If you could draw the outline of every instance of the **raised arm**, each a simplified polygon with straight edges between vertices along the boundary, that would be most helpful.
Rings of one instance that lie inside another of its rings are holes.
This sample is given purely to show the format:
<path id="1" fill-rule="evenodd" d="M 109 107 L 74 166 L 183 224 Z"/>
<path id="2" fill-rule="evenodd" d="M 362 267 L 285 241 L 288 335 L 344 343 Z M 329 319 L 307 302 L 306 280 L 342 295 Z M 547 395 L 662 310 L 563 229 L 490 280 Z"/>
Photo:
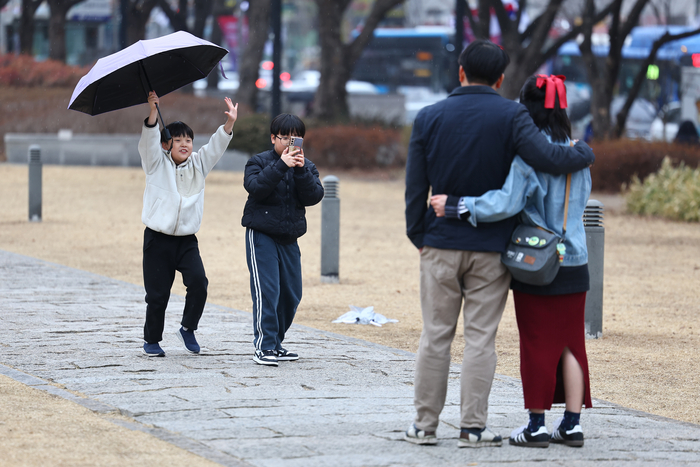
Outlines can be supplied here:
<path id="1" fill-rule="evenodd" d="M 588 167 L 595 161 L 595 157 L 590 147 L 583 142 L 579 142 L 573 147 L 563 146 L 550 143 L 533 122 L 525 107 L 522 106 L 515 118 L 513 126 L 513 136 L 516 152 L 525 162 L 536 170 L 557 175 L 571 173 Z"/>

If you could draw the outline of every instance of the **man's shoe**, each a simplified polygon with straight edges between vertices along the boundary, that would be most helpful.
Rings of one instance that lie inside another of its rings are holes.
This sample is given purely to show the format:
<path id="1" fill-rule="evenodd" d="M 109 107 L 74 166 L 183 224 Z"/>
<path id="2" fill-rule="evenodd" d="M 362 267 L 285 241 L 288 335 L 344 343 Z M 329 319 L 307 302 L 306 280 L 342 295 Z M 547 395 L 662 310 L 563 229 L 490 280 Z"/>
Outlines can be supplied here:
<path id="1" fill-rule="evenodd" d="M 200 351 L 200 347 L 195 338 L 194 331 L 190 330 L 185 331 L 182 326 L 176 333 L 179 339 L 183 344 L 188 351 L 192 353 L 198 354 Z"/>
<path id="2" fill-rule="evenodd" d="M 404 434 L 404 440 L 414 444 L 423 445 L 435 445 L 439 442 L 434 431 L 426 431 L 418 429 L 415 424 L 411 424 L 409 428 Z"/>
<path id="3" fill-rule="evenodd" d="M 467 447 L 471 448 L 486 447 L 498 447 L 502 445 L 502 437 L 493 432 L 487 427 L 480 430 L 478 429 L 472 429 L 462 428 L 458 442 L 458 447 L 461 448 Z"/>
<path id="4" fill-rule="evenodd" d="M 558 443 L 573 447 L 582 447 L 584 444 L 584 437 L 580 423 L 578 424 L 568 431 L 561 427 L 564 418 L 559 418 L 554 425 L 550 440 L 553 443 Z"/>
<path id="5" fill-rule="evenodd" d="M 276 356 L 278 361 L 291 361 L 298 360 L 299 358 L 298 354 L 291 352 L 290 352 L 283 348 L 280 348 L 280 349 L 276 351 Z"/>
<path id="6" fill-rule="evenodd" d="M 526 447 L 533 447 L 548 448 L 550 440 L 550 435 L 545 426 L 540 427 L 535 433 L 528 430 L 528 425 L 523 425 L 523 426 L 513 431 L 510 436 L 509 443 L 510 445 Z"/>
<path id="7" fill-rule="evenodd" d="M 276 355 L 276 350 L 256 350 L 253 359 L 257 364 L 269 366 L 278 366 L 278 359 Z"/>
<path id="8" fill-rule="evenodd" d="M 142 350 L 144 354 L 150 357 L 165 357 L 165 353 L 162 349 L 158 343 L 144 343 Z"/>

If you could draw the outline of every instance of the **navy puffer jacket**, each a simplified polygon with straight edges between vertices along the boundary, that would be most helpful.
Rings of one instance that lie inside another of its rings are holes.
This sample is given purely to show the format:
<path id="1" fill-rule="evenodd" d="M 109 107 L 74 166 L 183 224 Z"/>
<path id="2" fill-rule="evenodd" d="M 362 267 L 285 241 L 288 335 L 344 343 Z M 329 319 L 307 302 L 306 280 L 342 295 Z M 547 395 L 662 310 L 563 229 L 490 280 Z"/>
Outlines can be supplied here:
<path id="1" fill-rule="evenodd" d="M 321 201 L 324 195 L 324 191 L 317 168 L 310 160 L 306 158 L 304 167 L 288 167 L 276 152 L 272 149 L 252 157 L 245 166 L 244 186 L 249 195 L 244 210 L 242 225 L 266 234 L 279 244 L 291 244 L 308 230 L 305 215 L 305 207 L 314 205 Z"/>

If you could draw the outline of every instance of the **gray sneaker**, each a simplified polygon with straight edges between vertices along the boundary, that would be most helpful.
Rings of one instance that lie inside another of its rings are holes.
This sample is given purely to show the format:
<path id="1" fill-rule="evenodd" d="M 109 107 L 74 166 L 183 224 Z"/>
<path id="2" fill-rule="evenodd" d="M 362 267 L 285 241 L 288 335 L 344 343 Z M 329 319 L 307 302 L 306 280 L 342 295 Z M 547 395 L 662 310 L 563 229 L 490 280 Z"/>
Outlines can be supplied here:
<path id="1" fill-rule="evenodd" d="M 498 447 L 502 446 L 502 437 L 492 431 L 487 427 L 480 430 L 478 429 L 472 429 L 462 428 L 458 442 L 458 447 L 461 448 L 467 447 L 471 448 L 486 447 Z"/>
<path id="2" fill-rule="evenodd" d="M 409 428 L 404 434 L 404 440 L 414 444 L 423 445 L 435 445 L 439 442 L 434 431 L 427 431 L 418 429 L 415 424 L 411 424 Z"/>

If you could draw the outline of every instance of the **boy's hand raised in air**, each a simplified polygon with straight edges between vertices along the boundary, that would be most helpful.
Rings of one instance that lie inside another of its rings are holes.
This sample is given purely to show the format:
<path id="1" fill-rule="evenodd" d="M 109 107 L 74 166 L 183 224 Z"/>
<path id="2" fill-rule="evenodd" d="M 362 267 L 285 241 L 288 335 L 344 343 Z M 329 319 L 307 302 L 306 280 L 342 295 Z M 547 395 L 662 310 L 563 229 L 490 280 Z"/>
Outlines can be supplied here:
<path id="1" fill-rule="evenodd" d="M 156 91 L 150 91 L 148 95 L 148 102 L 150 109 L 148 120 L 148 125 L 151 126 L 155 125 L 157 123 L 158 111 L 157 106 L 159 103 L 159 99 L 155 92 Z"/>
<path id="2" fill-rule="evenodd" d="M 230 98 L 226 97 L 224 99 L 228 107 L 228 111 L 224 112 L 227 116 L 227 120 L 224 125 L 224 129 L 227 134 L 231 134 L 233 129 L 234 124 L 237 119 L 238 111 L 238 103 L 233 104 Z"/>

